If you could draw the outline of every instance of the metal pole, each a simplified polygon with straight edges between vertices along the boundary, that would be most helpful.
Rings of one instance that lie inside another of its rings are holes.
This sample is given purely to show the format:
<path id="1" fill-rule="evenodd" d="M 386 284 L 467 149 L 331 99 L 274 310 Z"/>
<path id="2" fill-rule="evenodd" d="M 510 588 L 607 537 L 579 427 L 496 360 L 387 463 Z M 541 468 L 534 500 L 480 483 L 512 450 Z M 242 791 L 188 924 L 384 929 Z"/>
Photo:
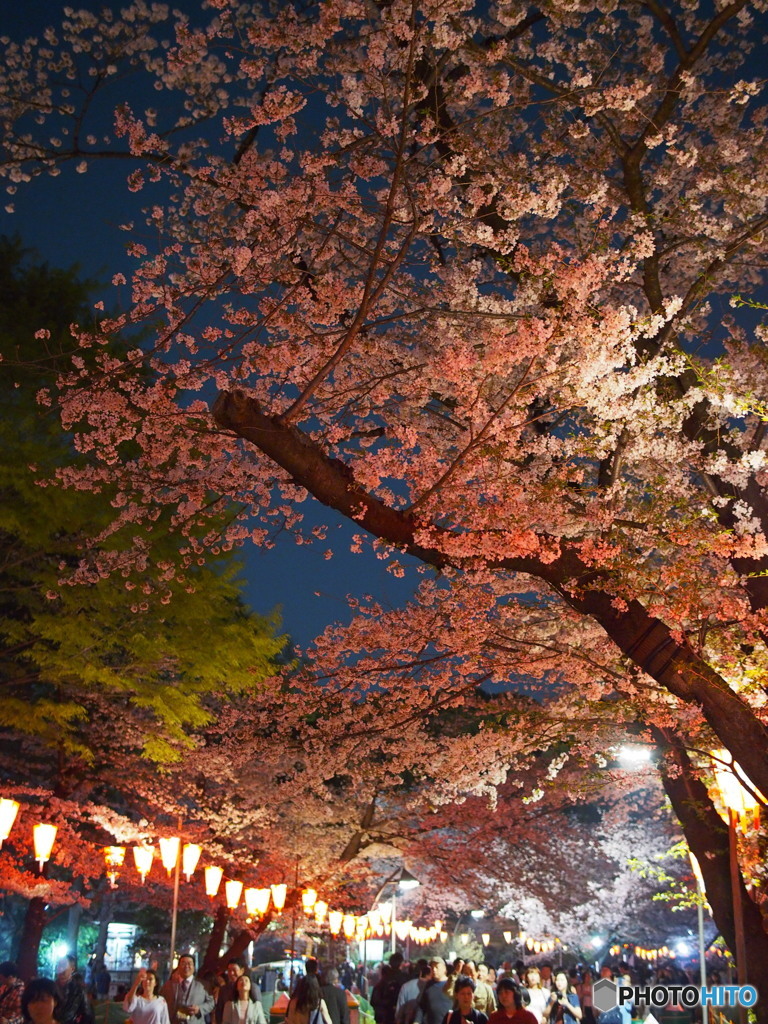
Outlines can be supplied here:
<path id="1" fill-rule="evenodd" d="M 296 860 L 294 890 L 295 895 L 293 908 L 292 919 L 291 954 L 291 962 L 289 984 L 289 993 L 293 992 L 294 963 L 295 951 L 296 923 L 296 912 L 298 888 L 299 870 L 299 858 L 297 855 Z"/>
<path id="2" fill-rule="evenodd" d="M 736 827 L 737 817 L 735 811 L 729 807 L 729 853 L 735 940 L 735 953 L 737 964 L 737 977 L 739 985 L 747 984 L 745 940 L 743 922 L 743 912 L 741 900 L 741 879 L 737 856 L 737 836 Z M 747 1007 L 739 1006 L 739 1018 L 740 1024 L 747 1024 Z"/>
<path id="3" fill-rule="evenodd" d="M 395 885 L 392 900 L 391 932 L 391 943 L 390 950 L 393 954 L 396 950 L 396 934 L 395 930 L 396 918 L 396 903 L 397 885 Z"/>
<path id="4" fill-rule="evenodd" d="M 177 929 L 178 903 L 179 894 L 181 859 L 182 844 L 181 837 L 181 817 L 178 818 L 178 827 L 179 841 L 174 876 L 174 881 L 172 913 L 169 965 L 169 978 L 174 968 L 174 958 Z"/>
<path id="5" fill-rule="evenodd" d="M 707 981 L 705 951 L 703 901 L 703 892 L 700 884 L 697 878 L 697 887 L 699 896 L 698 913 L 699 948 L 700 964 L 700 980 L 702 989 L 706 987 Z M 702 1024 L 708 1024 L 708 1004 L 702 1004 Z"/>

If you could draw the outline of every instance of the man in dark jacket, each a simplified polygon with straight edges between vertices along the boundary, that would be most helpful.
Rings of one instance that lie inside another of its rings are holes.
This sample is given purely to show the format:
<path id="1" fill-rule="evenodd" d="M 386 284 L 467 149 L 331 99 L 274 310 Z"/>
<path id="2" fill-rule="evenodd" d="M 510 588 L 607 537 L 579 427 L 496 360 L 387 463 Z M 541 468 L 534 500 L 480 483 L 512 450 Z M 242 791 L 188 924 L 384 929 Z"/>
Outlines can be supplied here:
<path id="1" fill-rule="evenodd" d="M 339 972 L 334 968 L 330 968 L 323 972 L 324 983 L 321 987 L 321 996 L 325 1002 L 331 1018 L 332 1024 L 349 1024 L 350 1018 L 346 992 L 339 984 Z"/>
<path id="2" fill-rule="evenodd" d="M 56 964 L 56 986 L 59 994 L 60 1004 L 56 1012 L 56 1020 L 61 1024 L 94 1024 L 93 1010 L 81 980 L 75 973 L 76 963 L 74 956 L 68 955 L 61 958 Z"/>

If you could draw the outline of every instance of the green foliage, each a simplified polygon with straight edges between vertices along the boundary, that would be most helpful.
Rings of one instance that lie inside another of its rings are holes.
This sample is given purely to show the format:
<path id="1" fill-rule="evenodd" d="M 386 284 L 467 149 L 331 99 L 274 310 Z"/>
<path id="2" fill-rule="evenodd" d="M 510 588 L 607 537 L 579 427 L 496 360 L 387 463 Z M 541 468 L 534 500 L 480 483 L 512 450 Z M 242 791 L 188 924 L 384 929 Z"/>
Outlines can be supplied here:
<path id="1" fill-rule="evenodd" d="M 691 886 L 690 878 L 686 879 L 681 876 L 680 869 L 689 856 L 689 849 L 685 840 L 680 840 L 663 853 L 656 855 L 652 861 L 630 858 L 628 867 L 642 878 L 653 880 L 658 890 L 651 899 L 671 904 L 672 911 L 681 911 L 690 909 L 705 901 L 703 896 L 699 895 L 695 881 Z"/>
<path id="2" fill-rule="evenodd" d="M 68 325 L 89 319 L 88 286 L 74 273 L 31 264 L 18 240 L 0 240 L 0 390 L 6 413 L 0 425 L 0 647 L 0 735 L 34 737 L 42 744 L 92 762 L 95 756 L 94 720 L 106 719 L 148 759 L 164 764 L 180 759 L 182 749 L 194 746 L 194 732 L 214 719 L 217 701 L 256 691 L 261 681 L 272 673 L 285 640 L 276 635 L 277 619 L 255 616 L 242 602 L 236 564 L 230 559 L 175 574 L 162 594 L 143 586 L 142 579 L 117 573 L 89 584 L 64 583 L 83 556 L 87 538 L 98 536 L 114 514 L 108 495 L 63 489 L 50 483 L 57 466 L 77 458 L 54 410 L 41 405 L 36 398 L 68 364 L 75 346 Z M 161 533 L 147 557 L 156 563 L 172 564 L 174 547 Z M 122 542 L 119 534 L 109 540 L 113 551 Z"/>

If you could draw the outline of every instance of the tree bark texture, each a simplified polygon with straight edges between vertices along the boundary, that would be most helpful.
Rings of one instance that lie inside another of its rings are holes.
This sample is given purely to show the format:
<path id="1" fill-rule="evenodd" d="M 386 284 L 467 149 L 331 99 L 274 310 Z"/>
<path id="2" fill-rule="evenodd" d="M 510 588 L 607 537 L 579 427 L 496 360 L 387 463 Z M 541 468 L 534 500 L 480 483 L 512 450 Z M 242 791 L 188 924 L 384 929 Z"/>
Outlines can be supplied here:
<path id="1" fill-rule="evenodd" d="M 20 976 L 25 982 L 37 975 L 39 948 L 44 928 L 47 922 L 47 916 L 45 910 L 45 900 L 41 897 L 34 897 L 29 901 L 19 944 L 17 962 Z"/>

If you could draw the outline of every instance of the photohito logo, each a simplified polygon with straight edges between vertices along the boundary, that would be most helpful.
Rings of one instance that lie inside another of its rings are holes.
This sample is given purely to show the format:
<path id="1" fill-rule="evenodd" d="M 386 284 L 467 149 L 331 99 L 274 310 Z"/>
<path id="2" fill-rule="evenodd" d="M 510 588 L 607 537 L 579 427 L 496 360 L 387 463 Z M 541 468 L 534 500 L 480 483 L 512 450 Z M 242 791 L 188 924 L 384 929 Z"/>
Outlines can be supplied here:
<path id="1" fill-rule="evenodd" d="M 593 1005 L 600 1012 L 606 1012 L 618 1006 L 635 1006 L 642 1004 L 647 1007 L 662 1008 L 671 1005 L 679 1005 L 690 1008 L 701 1005 L 718 1008 L 737 1007 L 753 1007 L 757 1001 L 757 991 L 752 985 L 718 985 L 703 987 L 688 985 L 618 985 L 610 979 L 600 979 L 593 986 Z"/>

